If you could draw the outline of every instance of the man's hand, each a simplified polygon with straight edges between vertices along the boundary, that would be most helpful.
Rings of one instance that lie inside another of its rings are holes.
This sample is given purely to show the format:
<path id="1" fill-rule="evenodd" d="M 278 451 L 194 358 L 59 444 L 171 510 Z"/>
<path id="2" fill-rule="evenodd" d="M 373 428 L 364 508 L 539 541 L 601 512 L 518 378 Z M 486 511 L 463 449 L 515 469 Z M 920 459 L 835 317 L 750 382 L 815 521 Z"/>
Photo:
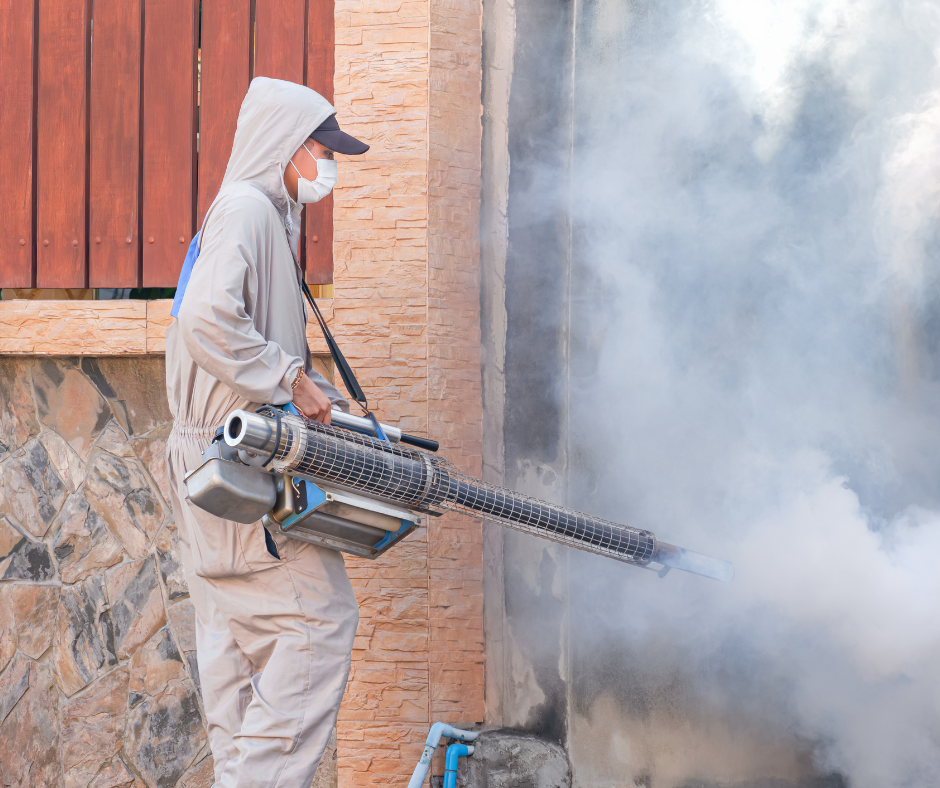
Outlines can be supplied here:
<path id="1" fill-rule="evenodd" d="M 330 424 L 332 403 L 329 399 L 305 374 L 293 392 L 293 404 L 302 414 L 311 419 L 326 424 Z"/>

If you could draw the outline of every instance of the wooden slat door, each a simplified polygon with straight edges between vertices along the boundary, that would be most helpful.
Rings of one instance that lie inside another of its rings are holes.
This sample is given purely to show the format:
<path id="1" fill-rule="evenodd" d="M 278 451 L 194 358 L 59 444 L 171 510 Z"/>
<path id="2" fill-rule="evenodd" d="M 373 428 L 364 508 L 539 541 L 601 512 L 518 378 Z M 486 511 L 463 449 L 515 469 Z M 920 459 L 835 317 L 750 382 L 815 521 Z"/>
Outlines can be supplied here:
<path id="1" fill-rule="evenodd" d="M 254 75 L 268 77 L 304 84 L 304 42 L 305 0 L 256 0 L 255 61 Z"/>
<path id="2" fill-rule="evenodd" d="M 25 9 L 12 2 L 0 2 L 0 72 L 3 76 L 4 95 L 0 103 L 0 211 L 0 287 L 28 288 L 34 285 L 33 184 L 34 15 L 32 5 Z"/>
<path id="3" fill-rule="evenodd" d="M 0 73 L 5 81 L 0 111 L 0 288 L 164 287 L 174 285 L 189 241 L 221 184 L 233 140 L 238 111 L 252 73 L 308 84 L 333 100 L 333 0 L 142 0 L 0 0 Z M 305 210 L 304 248 L 310 250 L 310 282 L 321 285 L 332 281 L 332 197 Z M 197 114 L 196 90 L 200 5 L 205 21 L 201 119 Z"/>
<path id="4" fill-rule="evenodd" d="M 39 0 L 38 56 L 37 165 L 37 288 L 84 288 L 87 283 L 85 222 L 86 212 L 86 95 L 88 38 L 91 0 Z"/>
<path id="5" fill-rule="evenodd" d="M 141 0 L 98 0 L 94 6 L 91 81 L 90 151 L 89 286 L 107 288 L 132 288 L 140 285 L 138 216 L 141 26 Z"/>
<path id="6" fill-rule="evenodd" d="M 175 286 L 193 232 L 195 171 L 195 107 L 197 24 L 198 0 L 160 0 L 146 3 L 144 43 L 143 180 L 142 233 L 143 262 L 142 283 L 145 288 Z"/>
<path id="7" fill-rule="evenodd" d="M 286 80 L 300 84 L 304 84 L 305 54 L 305 15 L 304 0 L 256 0 L 256 55 L 254 75 Z M 300 256 L 301 267 L 305 266 L 305 251 L 301 243 Z M 307 224 L 306 207 L 301 224 L 302 232 Z"/>
<path id="8" fill-rule="evenodd" d="M 307 63 L 308 85 L 333 103 L 334 94 L 335 49 L 334 0 L 309 0 L 307 41 L 308 45 Z M 333 192 L 328 197 L 305 208 L 306 226 L 306 280 L 314 285 L 332 284 L 333 280 Z"/>
<path id="9" fill-rule="evenodd" d="M 199 196 L 196 229 L 201 227 L 206 211 L 218 192 L 231 152 L 240 106 L 248 88 L 250 73 L 251 0 L 202 0 L 202 66 L 199 133 Z"/>

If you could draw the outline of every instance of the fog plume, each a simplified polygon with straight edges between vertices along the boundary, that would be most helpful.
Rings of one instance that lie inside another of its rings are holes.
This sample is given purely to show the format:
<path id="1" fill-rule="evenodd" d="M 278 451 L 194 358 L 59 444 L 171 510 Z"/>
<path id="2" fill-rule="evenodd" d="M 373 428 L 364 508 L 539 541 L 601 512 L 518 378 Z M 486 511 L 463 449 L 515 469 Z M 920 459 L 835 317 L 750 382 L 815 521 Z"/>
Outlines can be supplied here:
<path id="1" fill-rule="evenodd" d="M 940 3 L 896 0 L 690 0 L 638 3 L 597 0 L 580 7 L 571 199 L 574 278 L 572 283 L 571 504 L 648 529 L 668 541 L 734 561 L 738 577 L 727 586 L 679 573 L 623 579 L 623 568 L 591 557 L 579 582 L 605 600 L 593 631 L 599 649 L 615 644 L 641 652 L 667 640 L 679 670 L 708 704 L 803 740 L 818 771 L 842 774 L 853 788 L 924 787 L 940 783 L 940 182 Z"/>

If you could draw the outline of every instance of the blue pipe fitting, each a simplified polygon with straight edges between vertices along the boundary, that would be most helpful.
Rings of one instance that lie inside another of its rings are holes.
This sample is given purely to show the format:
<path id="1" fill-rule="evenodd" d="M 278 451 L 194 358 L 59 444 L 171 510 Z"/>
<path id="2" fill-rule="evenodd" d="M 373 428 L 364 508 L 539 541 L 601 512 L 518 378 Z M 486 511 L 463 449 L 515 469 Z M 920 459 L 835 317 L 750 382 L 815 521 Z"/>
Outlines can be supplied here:
<path id="1" fill-rule="evenodd" d="M 474 751 L 474 747 L 461 743 L 455 743 L 448 746 L 446 751 L 445 766 L 445 771 L 443 788 L 456 788 L 457 773 L 459 758 L 472 755 Z"/>
<path id="2" fill-rule="evenodd" d="M 461 730 L 444 723 L 438 722 L 433 724 L 429 732 L 424 750 L 409 783 L 408 788 L 422 788 L 427 776 L 433 755 L 442 738 L 450 738 L 465 741 L 473 741 L 479 736 L 479 732 L 474 732 Z"/>

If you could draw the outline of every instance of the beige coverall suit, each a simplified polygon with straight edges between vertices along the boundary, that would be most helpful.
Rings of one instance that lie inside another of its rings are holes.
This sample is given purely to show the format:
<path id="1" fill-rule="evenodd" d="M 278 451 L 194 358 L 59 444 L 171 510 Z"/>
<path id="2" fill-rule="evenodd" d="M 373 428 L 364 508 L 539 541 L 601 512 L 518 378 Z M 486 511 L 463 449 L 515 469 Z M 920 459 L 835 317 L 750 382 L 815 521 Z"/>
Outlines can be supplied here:
<path id="1" fill-rule="evenodd" d="M 284 167 L 306 137 L 335 110 L 316 92 L 292 83 L 260 78 L 253 80 L 240 110 L 234 145 L 221 190 L 207 215 L 198 257 L 177 320 L 167 331 L 167 390 L 174 424 L 167 447 L 171 502 L 179 531 L 183 561 L 196 614 L 197 658 L 217 785 L 221 788 L 308 788 L 327 743 L 347 681 L 358 610 L 341 553 L 274 535 L 280 559 L 268 552 L 261 523 L 245 525 L 219 519 L 189 503 L 183 478 L 201 463 L 201 453 L 232 409 L 284 404 L 292 399 L 290 383 L 300 366 L 339 407 L 349 408 L 337 390 L 313 370 L 305 335 L 306 317 L 295 260 L 300 228 L 299 207 L 291 201 L 283 184 Z"/>

